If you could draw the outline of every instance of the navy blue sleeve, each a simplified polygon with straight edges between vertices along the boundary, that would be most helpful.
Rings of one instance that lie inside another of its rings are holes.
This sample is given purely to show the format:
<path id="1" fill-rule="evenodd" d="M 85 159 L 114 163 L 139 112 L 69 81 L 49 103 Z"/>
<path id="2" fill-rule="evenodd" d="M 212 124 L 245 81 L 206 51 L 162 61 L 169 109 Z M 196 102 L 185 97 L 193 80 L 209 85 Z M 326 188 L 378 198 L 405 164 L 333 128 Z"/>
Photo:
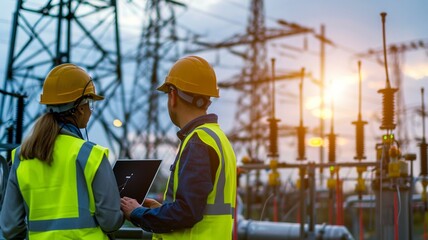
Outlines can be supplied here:
<path id="1" fill-rule="evenodd" d="M 147 231 L 158 233 L 164 233 L 173 231 L 177 229 L 190 228 L 202 219 L 208 196 L 213 188 L 212 173 L 211 161 L 210 158 L 217 158 L 213 161 L 218 161 L 218 157 L 213 148 L 203 143 L 196 133 L 189 141 L 183 151 L 180 161 L 179 171 L 178 180 L 179 184 L 177 189 L 175 202 L 165 203 L 159 208 L 150 209 L 142 207 L 135 209 L 131 214 L 131 221 L 136 225 Z M 170 176 L 173 177 L 173 171 Z"/>

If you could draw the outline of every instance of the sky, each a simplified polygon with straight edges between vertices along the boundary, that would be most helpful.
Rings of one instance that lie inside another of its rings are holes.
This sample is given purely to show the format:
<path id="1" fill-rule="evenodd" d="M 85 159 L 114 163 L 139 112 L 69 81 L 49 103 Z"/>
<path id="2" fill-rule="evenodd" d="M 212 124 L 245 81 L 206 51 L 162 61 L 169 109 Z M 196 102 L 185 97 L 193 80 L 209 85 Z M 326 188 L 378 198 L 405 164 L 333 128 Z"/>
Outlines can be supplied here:
<path id="1" fill-rule="evenodd" d="M 326 35 L 336 46 L 326 46 L 325 68 L 326 94 L 326 107 L 330 110 L 332 98 L 334 103 L 334 130 L 338 137 L 337 161 L 353 161 L 355 145 L 354 127 L 351 122 L 357 120 L 358 108 L 358 74 L 357 61 L 362 60 L 362 118 L 370 123 L 366 127 L 366 156 L 370 161 L 375 159 L 375 145 L 384 131 L 379 129 L 382 109 L 381 96 L 377 91 L 385 87 L 385 69 L 373 58 L 357 58 L 356 54 L 382 48 L 382 26 L 380 12 L 386 12 L 386 38 L 387 44 L 407 43 L 418 40 L 428 42 L 428 13 L 428 2 L 423 0 L 353 0 L 268 0 L 264 2 L 266 27 L 279 28 L 277 21 L 281 19 L 314 29 L 318 34 L 323 24 Z M 179 31 L 190 30 L 201 35 L 201 40 L 209 42 L 219 42 L 236 34 L 244 34 L 249 16 L 249 1 L 239 0 L 207 0 L 203 1 L 187 0 L 185 8 L 177 8 L 176 14 Z M 407 153 L 418 153 L 416 138 L 422 137 L 421 119 L 417 112 L 421 104 L 420 88 L 425 87 L 428 92 L 428 48 L 406 51 L 402 60 L 403 84 L 400 90 L 404 100 L 406 112 L 406 125 L 411 143 L 402 152 Z M 320 42 L 311 35 L 299 35 L 268 42 L 268 59 L 276 58 L 276 73 L 282 73 L 299 70 L 303 67 L 317 80 L 320 75 Z M 276 114 L 283 124 L 296 127 L 299 123 L 298 80 L 276 83 Z M 143 15 L 138 9 L 144 5 L 145 1 L 119 1 L 119 20 L 124 48 L 130 48 L 138 41 Z M 214 67 L 219 82 L 226 81 L 239 72 L 243 65 L 242 60 L 223 50 L 196 53 L 207 59 Z M 0 4 L 0 83 L 4 80 L 10 36 L 11 19 L 15 6 L 15 1 L 3 0 Z M 238 92 L 221 89 L 221 98 L 214 101 L 209 111 L 219 114 L 219 123 L 227 133 L 234 128 L 234 121 L 237 110 L 236 103 Z M 310 79 L 304 79 L 304 123 L 311 129 L 315 129 L 319 123 L 319 87 Z M 296 154 L 296 142 L 294 137 L 287 137 L 279 140 L 280 148 L 280 161 L 295 162 Z M 307 146 L 307 158 L 316 162 L 319 158 L 319 149 Z M 89 131 L 92 140 L 106 145 L 105 136 L 99 135 L 96 128 Z M 326 133 L 330 132 L 330 117 L 325 122 Z M 173 159 L 174 152 L 169 152 L 164 158 Z M 389 60 L 389 74 L 392 79 L 392 64 Z M 239 163 L 244 155 L 237 150 Z M 415 172 L 418 173 L 419 165 L 418 160 L 415 164 Z M 352 170 L 344 170 L 344 175 L 349 175 Z M 308 139 L 317 136 L 309 134 Z M 306 41 L 307 50 L 303 50 Z M 424 101 L 428 101 L 426 92 Z"/>
<path id="2" fill-rule="evenodd" d="M 375 145 L 384 131 L 379 129 L 382 110 L 382 96 L 377 91 L 385 87 L 386 76 L 384 67 L 376 62 L 376 58 L 356 58 L 356 54 L 366 52 L 370 49 L 382 49 L 382 25 L 380 13 L 386 11 L 386 44 L 408 43 L 417 40 L 428 41 L 427 15 L 428 3 L 424 1 L 313 1 L 308 0 L 298 1 L 264 1 L 267 27 L 279 27 L 276 21 L 281 19 L 311 28 L 318 32 L 324 24 L 326 37 L 335 43 L 335 47 L 327 46 L 325 59 L 326 107 L 330 111 L 332 97 L 334 102 L 334 131 L 338 136 L 337 161 L 347 162 L 352 161 L 355 154 L 355 129 L 351 122 L 356 121 L 358 112 L 358 60 L 362 61 L 362 118 L 370 123 L 365 128 L 365 145 L 367 160 L 376 160 Z M 213 42 L 218 42 L 234 34 L 243 32 L 248 18 L 249 1 L 207 1 L 202 5 L 197 1 L 189 1 L 189 10 L 178 19 L 195 24 L 189 25 L 207 34 L 206 40 Z M 421 106 L 420 87 L 428 88 L 428 52 L 426 48 L 406 52 L 402 60 L 402 89 L 400 89 L 406 109 L 406 125 L 409 137 L 412 141 L 407 147 L 402 149 L 403 153 L 418 153 L 416 138 L 422 135 L 421 118 L 415 111 Z M 295 71 L 303 67 L 319 80 L 320 73 L 320 42 L 310 36 L 295 36 L 268 43 L 268 59 L 275 58 L 277 62 L 277 72 Z M 287 125 L 295 126 L 299 124 L 298 80 L 277 84 L 276 111 L 281 122 Z M 319 123 L 319 87 L 308 79 L 304 79 L 304 123 L 310 128 L 316 128 Z M 237 93 L 226 91 L 218 103 L 214 103 L 213 110 L 224 114 L 219 117 L 226 127 L 233 128 L 233 124 L 228 124 L 230 117 L 235 115 L 236 109 L 229 108 L 229 112 L 222 107 L 224 102 L 233 102 Z M 289 137 L 280 140 L 280 161 L 295 162 L 296 150 L 295 137 Z M 210 59 L 215 63 L 220 54 L 220 65 L 233 66 L 239 65 L 235 58 L 228 59 L 225 52 L 221 52 Z M 316 162 L 319 158 L 318 149 L 307 147 L 307 158 Z M 297 52 L 290 49 L 275 47 L 282 44 L 302 49 L 306 40 L 309 51 Z M 218 67 L 217 72 L 221 79 L 228 79 L 229 70 Z M 392 63 L 389 58 L 389 71 L 392 87 L 396 87 L 393 80 Z M 330 132 L 330 119 L 326 118 L 325 123 L 326 134 Z M 207 21 L 192 22 L 192 20 L 206 17 Z M 419 162 L 415 163 L 415 169 L 419 169 Z M 344 170 L 346 176 L 349 170 Z"/>

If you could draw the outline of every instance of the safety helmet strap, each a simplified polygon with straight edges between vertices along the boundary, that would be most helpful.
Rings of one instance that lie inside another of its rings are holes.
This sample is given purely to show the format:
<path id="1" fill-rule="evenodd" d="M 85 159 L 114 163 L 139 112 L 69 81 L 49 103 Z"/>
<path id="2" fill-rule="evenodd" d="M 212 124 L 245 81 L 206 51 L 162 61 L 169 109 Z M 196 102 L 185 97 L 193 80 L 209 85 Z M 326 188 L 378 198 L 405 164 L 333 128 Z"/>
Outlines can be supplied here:
<path id="1" fill-rule="evenodd" d="M 177 92 L 179 97 L 185 101 L 199 108 L 207 109 L 210 106 L 211 102 L 209 99 L 209 97 L 197 95 L 191 95 L 184 92 L 176 88 L 175 89 Z"/>

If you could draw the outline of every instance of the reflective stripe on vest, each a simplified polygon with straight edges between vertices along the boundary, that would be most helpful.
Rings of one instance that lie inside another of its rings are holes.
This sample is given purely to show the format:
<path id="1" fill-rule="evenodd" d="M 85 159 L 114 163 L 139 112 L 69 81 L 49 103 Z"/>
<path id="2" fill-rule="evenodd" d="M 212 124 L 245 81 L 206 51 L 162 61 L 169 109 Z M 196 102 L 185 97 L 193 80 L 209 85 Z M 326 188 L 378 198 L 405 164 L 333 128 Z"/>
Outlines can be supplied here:
<path id="1" fill-rule="evenodd" d="M 225 164 L 224 155 L 221 142 L 219 138 L 215 132 L 210 129 L 205 127 L 199 128 L 204 131 L 214 139 L 219 149 L 221 156 L 221 168 L 219 177 L 217 182 L 217 186 L 215 199 L 214 204 L 207 204 L 205 210 L 205 215 L 220 215 L 229 214 L 233 216 L 234 210 L 231 206 L 231 204 L 224 204 L 224 189 L 226 180 L 225 177 Z"/>
<path id="2" fill-rule="evenodd" d="M 90 213 L 89 208 L 88 190 L 87 188 L 84 174 L 84 170 L 90 154 L 94 145 L 93 143 L 89 142 L 85 142 L 81 147 L 78 154 L 76 164 L 76 171 L 78 202 L 78 218 L 67 218 L 48 220 L 34 220 L 28 219 L 28 227 L 29 231 L 42 231 L 63 230 L 74 229 L 93 228 L 98 226 L 94 218 Z M 19 149 L 17 149 L 15 155 L 15 160 L 13 165 L 15 170 L 17 169 L 20 163 L 19 156 Z M 26 206 L 28 216 L 28 207 L 32 206 Z"/>
<path id="3" fill-rule="evenodd" d="M 234 208 L 228 203 L 224 203 L 224 191 L 226 179 L 225 178 L 225 161 L 222 146 L 220 139 L 214 131 L 206 127 L 201 127 L 195 129 L 192 134 L 196 134 L 195 131 L 197 130 L 201 130 L 208 134 L 215 142 L 219 150 L 221 156 L 219 156 L 221 163 L 221 167 L 219 177 L 217 181 L 217 185 L 215 199 L 213 204 L 207 203 L 204 211 L 204 215 L 230 215 L 234 216 Z M 170 176 L 164 197 L 166 202 L 171 202 L 175 201 L 174 184 L 178 184 L 174 182 L 175 178 Z M 176 160 L 171 170 L 174 171 L 172 175 L 175 176 L 175 168 L 178 168 L 177 163 L 181 157 L 181 149 L 180 149 Z"/>

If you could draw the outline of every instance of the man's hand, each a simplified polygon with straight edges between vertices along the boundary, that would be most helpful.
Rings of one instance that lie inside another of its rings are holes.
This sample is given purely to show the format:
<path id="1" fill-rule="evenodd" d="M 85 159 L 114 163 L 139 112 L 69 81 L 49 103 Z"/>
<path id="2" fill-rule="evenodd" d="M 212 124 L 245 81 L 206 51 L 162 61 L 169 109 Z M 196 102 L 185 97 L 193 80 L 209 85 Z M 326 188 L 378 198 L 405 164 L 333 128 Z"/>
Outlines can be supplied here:
<path id="1" fill-rule="evenodd" d="M 152 208 L 157 208 L 161 206 L 163 204 L 161 204 L 155 200 L 150 198 L 146 198 L 143 203 L 144 208 L 145 207 Z"/>
<path id="2" fill-rule="evenodd" d="M 128 197 L 125 197 L 121 198 L 121 210 L 123 211 L 124 215 L 127 220 L 130 220 L 130 216 L 132 211 L 137 208 L 142 206 L 136 201 L 137 200 Z"/>

